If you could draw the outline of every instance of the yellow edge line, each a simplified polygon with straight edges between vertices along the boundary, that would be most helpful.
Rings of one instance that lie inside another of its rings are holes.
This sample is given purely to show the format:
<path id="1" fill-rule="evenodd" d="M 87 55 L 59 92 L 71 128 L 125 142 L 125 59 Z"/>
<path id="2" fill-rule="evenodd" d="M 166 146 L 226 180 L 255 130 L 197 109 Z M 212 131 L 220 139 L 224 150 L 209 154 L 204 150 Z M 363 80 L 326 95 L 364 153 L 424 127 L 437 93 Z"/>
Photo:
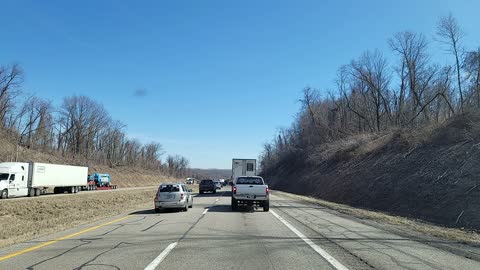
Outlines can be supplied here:
<path id="1" fill-rule="evenodd" d="M 126 217 L 119 218 L 99 225 L 85 229 L 81 231 L 64 236 L 53 240 L 48 241 L 44 243 L 28 248 L 21 250 L 17 252 L 13 253 L 0 257 L 0 261 L 2 261 L 22 254 L 33 251 L 38 249 L 55 243 L 64 240 L 74 237 L 99 228 L 128 218 L 130 216 L 124 216 Z"/>

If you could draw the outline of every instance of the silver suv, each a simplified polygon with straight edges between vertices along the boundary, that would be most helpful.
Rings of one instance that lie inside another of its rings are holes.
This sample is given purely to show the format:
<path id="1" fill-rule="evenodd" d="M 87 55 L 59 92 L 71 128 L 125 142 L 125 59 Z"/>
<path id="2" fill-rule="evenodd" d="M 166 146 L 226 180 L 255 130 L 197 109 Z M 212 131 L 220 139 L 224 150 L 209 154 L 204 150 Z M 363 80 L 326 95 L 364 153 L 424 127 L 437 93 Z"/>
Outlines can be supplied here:
<path id="1" fill-rule="evenodd" d="M 157 191 L 156 195 L 154 199 L 154 204 L 155 212 L 158 213 L 163 209 L 179 209 L 185 211 L 193 207 L 193 201 L 192 190 L 187 188 L 186 184 L 178 183 L 162 183 L 159 187 Z"/>

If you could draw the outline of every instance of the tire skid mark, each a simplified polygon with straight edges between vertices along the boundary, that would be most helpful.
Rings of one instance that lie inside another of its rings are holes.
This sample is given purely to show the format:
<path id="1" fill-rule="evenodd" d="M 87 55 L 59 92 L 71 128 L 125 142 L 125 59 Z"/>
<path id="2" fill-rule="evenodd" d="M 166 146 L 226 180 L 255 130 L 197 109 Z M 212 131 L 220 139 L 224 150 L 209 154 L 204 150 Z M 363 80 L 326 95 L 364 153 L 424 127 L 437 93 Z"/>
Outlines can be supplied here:
<path id="1" fill-rule="evenodd" d="M 165 220 L 160 220 L 156 222 L 152 225 L 140 231 L 143 232 L 147 231 L 151 229 L 163 221 Z"/>
<path id="2" fill-rule="evenodd" d="M 31 270 L 35 269 L 35 267 L 43 264 L 50 261 L 60 257 L 66 254 L 75 250 L 76 249 L 81 247 L 85 245 L 91 244 L 93 241 L 94 240 L 78 239 L 82 242 L 81 243 L 60 253 L 49 258 L 43 260 L 27 267 L 26 268 L 26 269 Z"/>

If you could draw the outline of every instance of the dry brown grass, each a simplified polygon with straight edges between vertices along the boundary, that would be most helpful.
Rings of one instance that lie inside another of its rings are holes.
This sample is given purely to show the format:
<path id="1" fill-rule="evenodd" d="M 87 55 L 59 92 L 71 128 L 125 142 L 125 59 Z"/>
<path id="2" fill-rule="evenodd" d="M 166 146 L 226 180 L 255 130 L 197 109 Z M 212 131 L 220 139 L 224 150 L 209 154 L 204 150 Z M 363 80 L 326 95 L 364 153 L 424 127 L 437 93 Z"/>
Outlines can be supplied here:
<path id="1" fill-rule="evenodd" d="M 112 183 L 113 184 L 119 187 L 133 187 L 152 186 L 158 185 L 163 182 L 175 182 L 180 181 L 184 182 L 186 179 L 177 179 L 172 177 L 166 176 L 154 171 L 131 167 L 122 167 L 110 168 L 104 165 L 94 165 L 89 167 L 89 172 L 109 173 L 111 175 Z"/>
<path id="2" fill-rule="evenodd" d="M 389 215 L 384 213 L 351 207 L 346 205 L 334 203 L 311 197 L 304 196 L 278 191 L 274 191 L 275 194 L 279 194 L 288 197 L 312 203 L 329 208 L 338 212 L 353 216 L 362 219 L 368 219 L 392 225 L 400 226 L 401 228 L 413 231 L 419 233 L 441 238 L 455 241 L 467 244 L 480 244 L 480 235 L 473 231 L 469 231 L 458 229 L 442 227 L 403 217 Z"/>
<path id="3" fill-rule="evenodd" d="M 118 190 L 114 192 L 87 192 L 76 195 L 58 195 L 44 196 L 37 198 L 0 200 L 0 247 L 5 246 L 62 230 L 123 213 L 142 207 L 147 207 L 152 205 L 156 188 L 145 188 L 147 189 L 124 190 Z"/>

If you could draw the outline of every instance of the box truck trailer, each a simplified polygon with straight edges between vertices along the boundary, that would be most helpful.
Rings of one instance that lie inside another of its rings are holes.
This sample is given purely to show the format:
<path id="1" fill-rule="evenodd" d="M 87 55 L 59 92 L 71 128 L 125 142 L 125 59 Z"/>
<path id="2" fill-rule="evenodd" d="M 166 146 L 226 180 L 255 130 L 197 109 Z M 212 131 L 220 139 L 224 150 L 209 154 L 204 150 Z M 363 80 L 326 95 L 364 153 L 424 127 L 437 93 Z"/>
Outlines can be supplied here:
<path id="1" fill-rule="evenodd" d="M 256 159 L 243 159 L 236 158 L 232 159 L 232 181 L 235 181 L 236 178 L 240 176 L 255 176 L 256 174 Z"/>
<path id="2" fill-rule="evenodd" d="M 88 175 L 88 167 L 84 167 L 41 163 L 4 162 L 0 164 L 0 198 L 28 196 L 38 196 L 45 193 L 47 188 L 53 188 L 54 193 L 76 193 L 80 191 L 83 186 L 85 186 Z"/>

